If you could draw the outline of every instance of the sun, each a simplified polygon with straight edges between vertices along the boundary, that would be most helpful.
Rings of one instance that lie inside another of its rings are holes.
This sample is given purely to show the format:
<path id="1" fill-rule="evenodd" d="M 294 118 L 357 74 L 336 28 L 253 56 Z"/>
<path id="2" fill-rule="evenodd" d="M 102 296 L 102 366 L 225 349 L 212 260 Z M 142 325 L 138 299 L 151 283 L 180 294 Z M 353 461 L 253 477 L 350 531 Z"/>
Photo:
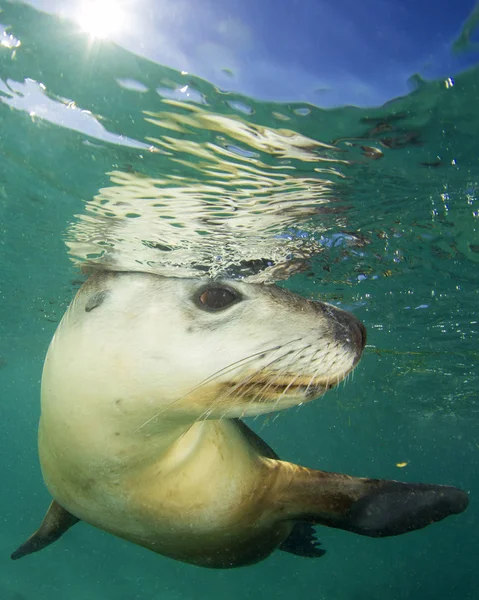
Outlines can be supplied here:
<path id="1" fill-rule="evenodd" d="M 126 19 L 126 14 L 122 2 L 117 0 L 84 0 L 79 6 L 75 17 L 82 30 L 91 36 L 97 38 L 106 38 L 114 34 L 121 32 L 125 25 Z"/>

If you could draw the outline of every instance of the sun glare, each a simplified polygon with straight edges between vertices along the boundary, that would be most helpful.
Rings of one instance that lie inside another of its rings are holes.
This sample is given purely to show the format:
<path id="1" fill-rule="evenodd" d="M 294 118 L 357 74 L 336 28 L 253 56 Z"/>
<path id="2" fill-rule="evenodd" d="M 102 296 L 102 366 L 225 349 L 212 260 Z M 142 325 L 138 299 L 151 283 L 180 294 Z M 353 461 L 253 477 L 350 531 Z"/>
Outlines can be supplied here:
<path id="1" fill-rule="evenodd" d="M 105 38 L 121 31 L 125 25 L 126 16 L 121 2 L 117 0 L 85 0 L 80 6 L 77 13 L 76 19 L 83 31 L 96 38 Z"/>

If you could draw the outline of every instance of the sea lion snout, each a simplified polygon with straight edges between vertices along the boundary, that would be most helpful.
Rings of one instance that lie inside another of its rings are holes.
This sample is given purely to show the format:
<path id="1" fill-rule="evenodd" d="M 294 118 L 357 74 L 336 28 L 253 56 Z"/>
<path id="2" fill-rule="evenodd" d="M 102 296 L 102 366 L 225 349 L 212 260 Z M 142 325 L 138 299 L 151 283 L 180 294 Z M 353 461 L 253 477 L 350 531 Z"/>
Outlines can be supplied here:
<path id="1" fill-rule="evenodd" d="M 349 312 L 325 303 L 318 303 L 321 313 L 329 319 L 332 329 L 333 335 L 336 341 L 351 349 L 356 352 L 355 365 L 359 360 L 366 344 L 367 336 L 366 328 L 362 322 Z"/>
<path id="2" fill-rule="evenodd" d="M 343 311 L 341 311 L 334 321 L 334 329 L 336 337 L 340 342 L 352 346 L 357 350 L 358 360 L 366 344 L 367 334 L 366 329 L 362 322 L 357 319 L 353 314 Z"/>
<path id="3" fill-rule="evenodd" d="M 366 328 L 363 323 L 354 317 L 351 320 L 350 327 L 352 336 L 353 344 L 358 350 L 357 357 L 358 355 L 358 361 L 365 347 L 367 339 L 367 332 Z"/>

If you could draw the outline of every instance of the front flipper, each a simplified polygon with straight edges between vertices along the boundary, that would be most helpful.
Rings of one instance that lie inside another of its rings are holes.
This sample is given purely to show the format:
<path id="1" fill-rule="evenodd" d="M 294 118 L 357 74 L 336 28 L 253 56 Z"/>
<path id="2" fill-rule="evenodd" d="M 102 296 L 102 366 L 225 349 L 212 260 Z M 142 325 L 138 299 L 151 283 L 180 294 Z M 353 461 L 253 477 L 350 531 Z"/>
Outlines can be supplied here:
<path id="1" fill-rule="evenodd" d="M 467 493 L 455 487 L 424 484 L 414 484 L 383 480 L 356 478 L 345 475 L 312 470 L 286 463 L 279 463 L 283 468 L 287 483 L 277 499 L 283 517 L 346 530 L 362 535 L 374 537 L 383 537 L 397 535 L 425 527 L 450 515 L 463 512 L 467 507 L 469 500 Z"/>
<path id="2" fill-rule="evenodd" d="M 56 541 L 71 527 L 80 520 L 71 514 L 62 507 L 54 500 L 53 500 L 46 514 L 42 523 L 37 531 L 11 555 L 11 559 L 16 560 L 22 557 L 40 550 Z"/>
<path id="3" fill-rule="evenodd" d="M 327 552 L 319 548 L 320 542 L 318 542 L 315 536 L 315 529 L 310 523 L 302 522 L 296 522 L 289 536 L 279 547 L 280 550 L 296 555 L 306 557 L 321 557 Z M 251 429 L 241 419 L 234 419 L 239 429 L 259 454 L 268 458 L 279 460 L 279 457 L 273 449 L 257 434 Z"/>
<path id="4" fill-rule="evenodd" d="M 383 537 L 396 535 L 423 528 L 448 516 L 461 513 L 467 508 L 469 501 L 467 493 L 457 488 L 449 486 L 404 483 L 393 481 L 384 481 L 376 490 L 353 503 L 346 517 L 338 527 L 363 535 L 374 537 Z"/>

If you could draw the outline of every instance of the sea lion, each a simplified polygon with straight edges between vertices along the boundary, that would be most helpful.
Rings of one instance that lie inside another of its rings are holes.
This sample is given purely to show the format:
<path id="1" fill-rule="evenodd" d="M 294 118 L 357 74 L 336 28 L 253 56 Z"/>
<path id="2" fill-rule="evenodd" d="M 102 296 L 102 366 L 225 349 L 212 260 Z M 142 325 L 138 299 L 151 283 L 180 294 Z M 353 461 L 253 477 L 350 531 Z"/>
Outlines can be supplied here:
<path id="1" fill-rule="evenodd" d="M 197 565 L 220 568 L 235 567 L 260 562 L 277 548 L 307 556 L 321 556 L 311 525 L 324 525 L 376 537 L 402 534 L 466 509 L 469 496 L 458 488 L 370 479 L 319 471 L 281 461 L 270 447 L 241 421 L 241 417 L 262 414 L 312 400 L 343 379 L 358 363 L 366 341 L 366 329 L 353 315 L 323 302 L 314 302 L 272 286 L 223 281 L 166 278 L 146 273 L 103 272 L 91 276 L 79 291 L 62 320 L 51 342 L 43 370 L 39 450 L 44 480 L 54 500 L 39 530 L 11 556 L 15 559 L 38 550 L 56 540 L 79 519 L 166 556 Z"/>

